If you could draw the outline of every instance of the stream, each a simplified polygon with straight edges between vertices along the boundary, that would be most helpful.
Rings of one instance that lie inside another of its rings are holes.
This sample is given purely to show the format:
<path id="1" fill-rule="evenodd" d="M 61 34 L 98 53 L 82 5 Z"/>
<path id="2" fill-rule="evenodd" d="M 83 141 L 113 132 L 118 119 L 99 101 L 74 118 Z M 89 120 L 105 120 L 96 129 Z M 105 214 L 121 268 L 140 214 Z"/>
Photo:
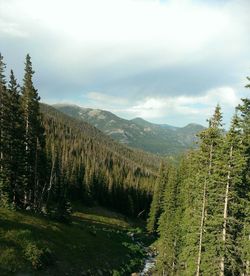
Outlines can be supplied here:
<path id="1" fill-rule="evenodd" d="M 142 270 L 139 272 L 135 272 L 130 275 L 132 276 L 149 276 L 153 275 L 153 272 L 155 268 L 156 264 L 156 258 L 158 254 L 158 253 L 155 247 L 146 246 L 141 242 L 135 239 L 134 235 L 133 233 L 129 233 L 130 238 L 131 236 L 132 241 L 139 245 L 142 250 L 147 253 L 144 259 L 144 264 Z"/>
<path id="2" fill-rule="evenodd" d="M 145 261 L 144 267 L 142 271 L 141 271 L 139 275 L 144 276 L 154 275 L 152 273 L 153 268 L 154 270 L 155 264 L 155 256 L 148 256 L 148 257 Z"/>
<path id="3" fill-rule="evenodd" d="M 151 249 L 147 249 L 147 257 L 146 257 L 143 269 L 139 274 L 141 276 L 149 276 L 153 275 L 152 272 L 155 267 L 156 261 L 156 256 L 157 256 L 156 252 Z"/>

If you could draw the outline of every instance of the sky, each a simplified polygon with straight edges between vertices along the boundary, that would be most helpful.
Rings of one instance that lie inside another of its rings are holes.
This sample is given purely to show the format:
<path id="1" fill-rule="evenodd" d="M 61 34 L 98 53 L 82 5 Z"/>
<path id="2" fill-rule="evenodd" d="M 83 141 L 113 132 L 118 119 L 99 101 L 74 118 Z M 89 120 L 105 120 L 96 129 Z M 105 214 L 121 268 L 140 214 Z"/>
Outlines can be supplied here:
<path id="1" fill-rule="evenodd" d="M 241 98 L 249 96 L 250 92 L 243 87 L 247 84 L 246 76 L 250 75 L 250 0 L 94 0 L 0 0 L 0 50 L 7 65 L 7 76 L 12 68 L 21 84 L 22 81 L 25 57 L 27 53 L 31 55 L 35 72 L 34 82 L 43 102 L 51 104 L 58 103 L 68 103 L 88 107 L 108 110 L 124 118 L 140 117 L 155 123 L 164 123 L 177 126 L 183 126 L 191 122 L 206 125 L 206 120 L 213 113 L 215 105 L 220 104 L 224 115 L 225 126 L 228 126 L 235 107 L 239 104 Z"/>

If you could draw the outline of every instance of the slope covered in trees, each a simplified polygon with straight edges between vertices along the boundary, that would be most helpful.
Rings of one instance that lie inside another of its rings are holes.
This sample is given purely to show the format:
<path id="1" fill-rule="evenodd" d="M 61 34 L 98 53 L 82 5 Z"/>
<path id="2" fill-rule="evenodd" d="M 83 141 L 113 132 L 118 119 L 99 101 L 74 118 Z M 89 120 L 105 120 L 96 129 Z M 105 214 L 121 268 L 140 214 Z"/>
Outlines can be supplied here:
<path id="1" fill-rule="evenodd" d="M 208 128 L 199 134 L 200 139 L 199 148 L 186 154 L 177 167 L 168 166 L 166 170 L 161 172 L 158 183 L 165 179 L 164 189 L 158 188 L 154 194 L 148 224 L 148 230 L 159 232 L 158 245 L 159 253 L 157 261 L 157 274 L 166 275 L 249 275 L 250 247 L 250 228 L 249 224 L 250 214 L 250 150 L 250 100 L 246 97 L 237 108 L 232 120 L 230 128 L 227 133 L 223 130 L 222 115 L 220 107 L 216 107 L 214 114 L 210 120 Z"/>
<path id="2" fill-rule="evenodd" d="M 96 127 L 115 140 L 131 147 L 162 155 L 173 155 L 182 153 L 196 146 L 195 142 L 197 141 L 196 134 L 204 128 L 203 126 L 196 124 L 190 124 L 184 127 L 175 127 L 167 125 L 155 124 L 149 122 L 141 118 L 137 118 L 130 120 L 123 119 L 108 111 L 98 109 L 84 108 L 74 105 L 62 104 L 58 104 L 53 106 L 65 114 L 66 114 L 84 121 Z"/>
<path id="3" fill-rule="evenodd" d="M 142 212 L 143 217 L 147 214 L 151 198 L 151 194 L 155 176 L 155 170 L 159 159 L 139 151 L 135 151 L 126 148 L 111 140 L 98 130 L 84 122 L 76 120 L 65 115 L 51 107 L 43 104 L 41 107 L 47 140 L 47 152 L 50 152 L 51 157 L 49 163 L 51 181 L 49 181 L 54 189 L 53 195 L 58 197 L 60 191 L 66 189 L 69 197 L 73 200 L 81 200 L 86 204 L 93 204 L 97 202 L 102 205 L 113 208 L 129 215 L 137 215 Z"/>
<path id="4" fill-rule="evenodd" d="M 120 145 L 101 133 L 100 131 L 86 123 L 73 119 L 46 105 L 39 105 L 39 95 L 33 84 L 33 70 L 30 56 L 27 54 L 23 83 L 21 87 L 17 84 L 13 71 L 11 71 L 10 80 L 7 85 L 5 75 L 5 65 L 0 55 L 0 95 L 1 99 L 0 126 L 0 206 L 12 208 L 30 209 L 37 212 L 41 212 L 63 220 L 67 219 L 70 212 L 70 201 L 77 200 L 89 205 L 100 204 L 120 211 L 128 215 L 135 216 L 141 215 L 145 217 L 149 208 L 154 180 L 160 159 L 155 156 L 139 151 L 132 150 Z"/>

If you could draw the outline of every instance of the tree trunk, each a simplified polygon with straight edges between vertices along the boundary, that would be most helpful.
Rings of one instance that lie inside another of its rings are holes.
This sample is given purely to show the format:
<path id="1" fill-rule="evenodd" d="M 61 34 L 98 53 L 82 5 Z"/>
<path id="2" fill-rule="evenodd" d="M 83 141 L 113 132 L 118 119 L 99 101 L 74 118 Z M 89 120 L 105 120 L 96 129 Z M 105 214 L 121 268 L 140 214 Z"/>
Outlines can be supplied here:
<path id="1" fill-rule="evenodd" d="M 24 119 L 26 120 L 25 125 L 25 138 L 24 142 L 25 146 L 25 159 L 26 157 L 25 164 L 25 170 L 26 184 L 24 188 L 24 204 L 25 208 L 27 207 L 28 203 L 28 193 L 30 177 L 29 172 L 29 163 L 28 148 L 29 150 L 28 141 L 29 123 L 28 107 L 28 103 L 26 103 L 26 106 L 25 106 L 27 114 L 25 115 L 28 116 Z"/>
<path id="2" fill-rule="evenodd" d="M 39 146 L 38 136 L 36 139 L 35 157 L 34 172 L 34 183 L 33 200 L 33 208 L 36 209 L 37 209 L 38 201 L 39 188 L 39 184 L 38 169 L 38 144 Z"/>
<path id="3" fill-rule="evenodd" d="M 230 154 L 228 168 L 227 178 L 227 182 L 225 194 L 224 212 L 223 217 L 224 221 L 223 223 L 222 240 L 223 244 L 223 248 L 225 247 L 226 237 L 227 218 L 228 210 L 228 197 L 230 185 L 231 179 L 231 162 L 233 151 L 233 146 L 231 146 L 230 149 Z M 224 254 L 221 259 L 220 266 L 220 275 L 223 276 L 224 274 L 225 265 L 224 264 L 225 259 Z"/>
<path id="4" fill-rule="evenodd" d="M 56 157 L 52 157 L 51 171 L 50 176 L 49 185 L 47 190 L 48 194 L 47 198 L 46 207 L 47 209 L 48 205 L 50 196 L 50 194 L 53 184 L 54 174 L 54 170 Z"/>
<path id="5" fill-rule="evenodd" d="M 203 196 L 202 211 L 200 227 L 200 231 L 199 246 L 198 254 L 197 265 L 196 276 L 199 276 L 200 274 L 201 253 L 204 228 L 204 225 L 206 209 L 206 202 L 207 184 L 207 177 L 205 177 L 203 192 Z M 213 144 L 210 145 L 209 162 L 208 177 L 210 177 L 211 173 L 212 164 L 213 152 Z"/>

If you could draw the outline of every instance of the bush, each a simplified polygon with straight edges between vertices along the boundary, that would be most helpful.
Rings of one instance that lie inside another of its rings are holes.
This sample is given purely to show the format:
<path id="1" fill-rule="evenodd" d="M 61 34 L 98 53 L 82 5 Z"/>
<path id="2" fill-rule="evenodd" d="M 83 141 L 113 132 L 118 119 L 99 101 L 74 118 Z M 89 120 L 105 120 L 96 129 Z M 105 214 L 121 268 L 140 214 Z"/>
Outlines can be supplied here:
<path id="1" fill-rule="evenodd" d="M 112 275 L 113 276 L 121 276 L 120 272 L 116 270 L 113 270 Z"/>
<path id="2" fill-rule="evenodd" d="M 0 248 L 1 252 L 0 253 L 0 271 L 3 270 L 3 271 L 14 272 L 18 269 L 18 264 L 17 259 L 18 257 L 16 253 L 15 249 L 11 248 Z"/>
<path id="3" fill-rule="evenodd" d="M 53 262 L 52 253 L 50 249 L 48 248 L 40 248 L 34 243 L 28 243 L 24 250 L 24 254 L 26 259 L 32 264 L 33 268 L 38 269 L 46 265 L 48 265 L 52 263 Z"/>

